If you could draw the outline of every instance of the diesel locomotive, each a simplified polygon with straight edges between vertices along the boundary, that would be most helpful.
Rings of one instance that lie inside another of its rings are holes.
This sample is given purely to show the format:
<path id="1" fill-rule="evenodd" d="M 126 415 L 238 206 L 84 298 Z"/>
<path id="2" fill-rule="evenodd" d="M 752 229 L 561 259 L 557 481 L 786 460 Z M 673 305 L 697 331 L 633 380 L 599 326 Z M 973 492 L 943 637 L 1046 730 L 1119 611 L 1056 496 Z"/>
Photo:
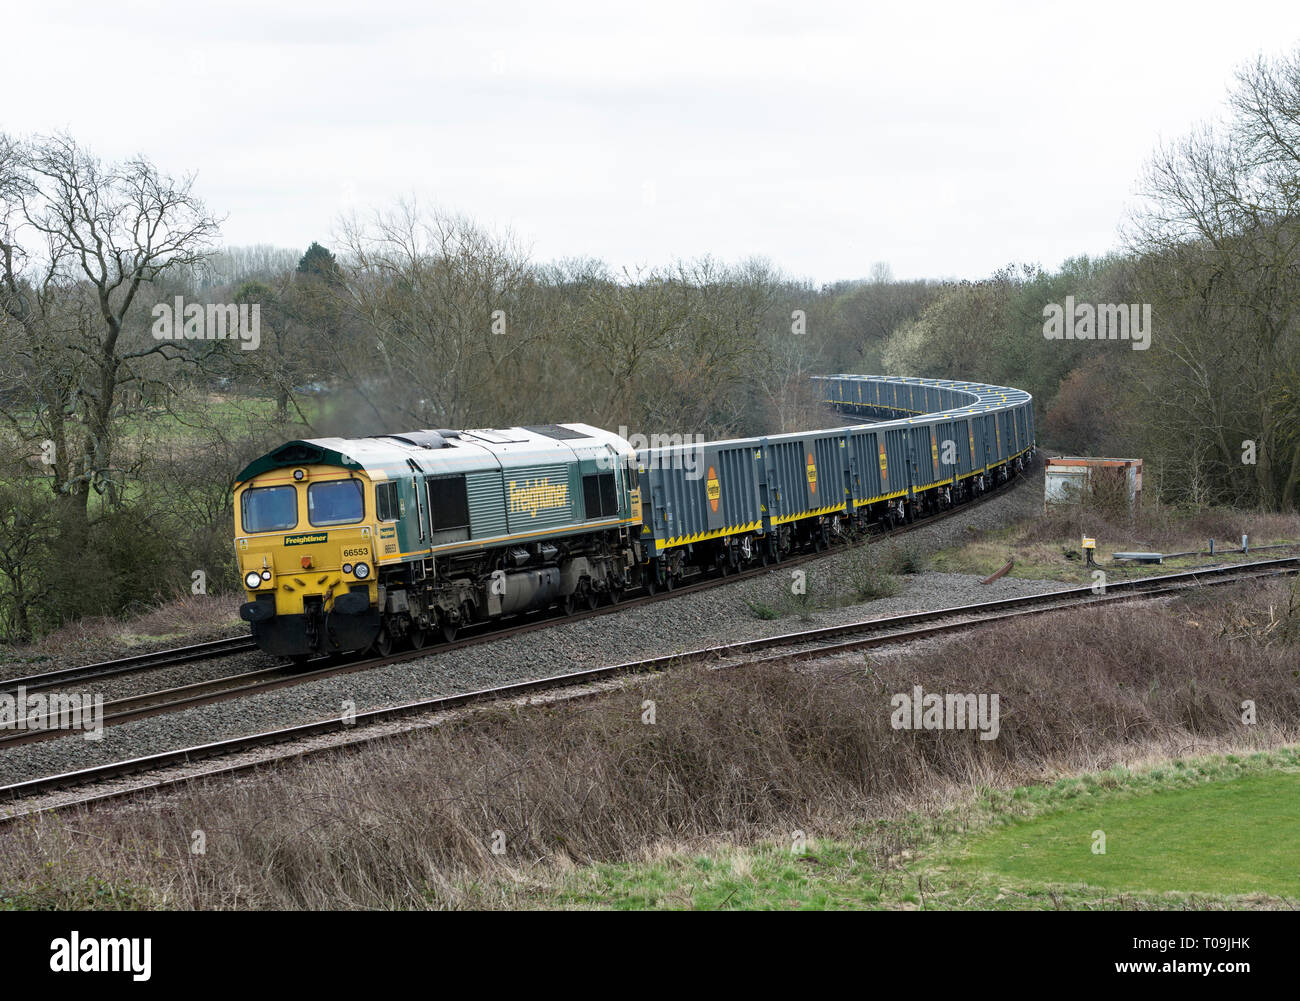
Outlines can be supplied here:
<path id="1" fill-rule="evenodd" d="M 1034 452 L 1033 400 L 1020 390 L 939 380 L 843 375 L 816 379 L 827 405 L 868 422 L 825 430 L 639 450 L 611 432 L 579 423 L 478 430 L 424 430 L 354 439 L 328 438 L 289 442 L 246 466 L 235 483 L 236 554 L 247 599 L 239 611 L 262 650 L 301 661 L 318 654 L 424 646 L 433 636 L 451 640 L 465 624 L 556 606 L 566 612 L 618 600 L 627 589 L 659 590 L 701 571 L 722 573 L 777 560 L 798 547 L 825 548 L 834 538 L 878 524 L 890 526 L 970 498 L 1015 472 Z"/>

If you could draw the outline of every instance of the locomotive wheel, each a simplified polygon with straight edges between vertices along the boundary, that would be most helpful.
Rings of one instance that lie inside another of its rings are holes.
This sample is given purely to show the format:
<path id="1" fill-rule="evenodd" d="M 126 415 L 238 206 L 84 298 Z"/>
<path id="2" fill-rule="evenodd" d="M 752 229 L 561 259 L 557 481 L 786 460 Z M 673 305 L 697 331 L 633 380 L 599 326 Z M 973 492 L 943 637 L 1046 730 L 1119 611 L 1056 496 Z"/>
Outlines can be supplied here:
<path id="1" fill-rule="evenodd" d="M 560 603 L 560 608 L 563 615 L 568 616 L 572 615 L 576 608 L 575 594 L 571 593 L 563 597 Z"/>
<path id="2" fill-rule="evenodd" d="M 731 571 L 730 562 L 725 556 L 719 563 L 720 576 L 724 578 L 730 575 Z"/>
<path id="3" fill-rule="evenodd" d="M 458 624 L 454 623 L 444 616 L 439 615 L 439 626 L 442 637 L 445 642 L 450 643 L 455 641 L 458 631 Z"/>
<path id="4" fill-rule="evenodd" d="M 676 582 L 675 575 L 670 571 L 665 571 L 665 590 L 670 592 L 674 590 L 676 586 Z"/>
<path id="5" fill-rule="evenodd" d="M 424 648 L 427 641 L 427 631 L 422 628 L 414 628 L 408 634 L 411 648 L 417 650 Z"/>
<path id="6" fill-rule="evenodd" d="M 386 627 L 382 627 L 373 644 L 373 649 L 380 657 L 386 657 L 392 653 L 394 643 L 391 635 Z"/>
<path id="7" fill-rule="evenodd" d="M 655 572 L 652 570 L 646 578 L 645 586 L 647 594 L 652 596 L 656 594 L 658 590 L 658 584 Z"/>
<path id="8" fill-rule="evenodd" d="M 595 610 L 598 606 L 600 602 L 600 594 L 589 585 L 585 591 L 585 605 L 588 610 Z"/>
<path id="9" fill-rule="evenodd" d="M 608 603 L 611 605 L 616 605 L 620 602 L 622 595 L 621 589 L 617 585 L 611 584 L 606 591 Z"/>

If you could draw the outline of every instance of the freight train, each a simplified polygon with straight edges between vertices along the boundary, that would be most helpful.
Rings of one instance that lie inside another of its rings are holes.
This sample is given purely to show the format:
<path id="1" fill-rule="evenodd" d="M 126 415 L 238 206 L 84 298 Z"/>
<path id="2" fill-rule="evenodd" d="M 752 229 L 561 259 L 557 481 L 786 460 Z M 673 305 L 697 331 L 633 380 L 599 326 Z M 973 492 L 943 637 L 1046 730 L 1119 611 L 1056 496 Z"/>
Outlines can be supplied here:
<path id="1" fill-rule="evenodd" d="M 315 655 L 423 646 L 433 637 L 452 640 L 463 625 L 555 606 L 566 612 L 619 600 L 626 591 L 670 589 L 696 573 L 727 573 L 778 560 L 795 549 L 828 547 L 835 539 L 878 525 L 889 527 L 967 500 L 1009 477 L 1034 455 L 1033 399 L 1022 391 L 974 383 L 838 374 L 814 380 L 826 405 L 866 422 L 824 430 L 637 450 L 618 435 L 580 423 L 474 430 L 423 430 L 353 439 L 327 438 L 289 442 L 247 465 L 235 483 L 236 555 L 247 599 L 239 611 L 262 650 L 301 662 Z"/>

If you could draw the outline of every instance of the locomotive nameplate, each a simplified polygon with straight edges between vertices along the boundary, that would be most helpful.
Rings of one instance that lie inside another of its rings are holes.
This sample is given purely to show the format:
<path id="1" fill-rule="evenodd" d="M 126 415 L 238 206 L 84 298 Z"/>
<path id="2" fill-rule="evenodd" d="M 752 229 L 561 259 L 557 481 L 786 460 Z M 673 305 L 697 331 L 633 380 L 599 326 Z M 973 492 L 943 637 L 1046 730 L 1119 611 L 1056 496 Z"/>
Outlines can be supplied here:
<path id="1" fill-rule="evenodd" d="M 308 534 L 287 536 L 283 537 L 283 546 L 297 546 L 322 543 L 326 542 L 328 537 L 328 533 L 315 533 L 313 534 Z"/>
<path id="2" fill-rule="evenodd" d="M 568 484 L 564 482 L 552 482 L 550 477 L 540 477 L 535 479 L 527 479 L 521 482 L 511 480 L 508 484 L 509 510 L 511 514 L 526 512 L 531 517 L 535 517 L 539 511 L 545 511 L 569 508 Z"/>

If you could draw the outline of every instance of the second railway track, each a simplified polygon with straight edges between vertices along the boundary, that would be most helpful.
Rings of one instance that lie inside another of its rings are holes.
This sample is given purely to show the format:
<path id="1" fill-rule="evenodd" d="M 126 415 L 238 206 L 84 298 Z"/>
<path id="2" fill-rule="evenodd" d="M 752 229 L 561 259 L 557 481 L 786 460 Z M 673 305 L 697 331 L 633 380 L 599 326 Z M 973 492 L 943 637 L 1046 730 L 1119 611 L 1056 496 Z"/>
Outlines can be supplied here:
<path id="1" fill-rule="evenodd" d="M 656 672 L 687 663 L 712 662 L 737 668 L 762 661 L 808 660 L 874 647 L 906 643 L 1020 617 L 1172 595 L 1198 587 L 1237 584 L 1300 572 L 1300 558 L 1292 557 L 1150 577 L 1114 584 L 1099 595 L 1089 586 L 869 620 L 778 635 L 593 668 L 454 695 L 441 696 L 358 713 L 348 721 L 331 718 L 25 781 L 0 788 L 0 798 L 27 799 L 67 787 L 78 787 L 309 738 L 345 734 L 347 745 L 387 735 L 356 738 L 359 729 L 402 718 L 440 713 L 477 704 L 575 690 L 574 698 L 597 693 L 624 676 Z M 329 743 L 218 768 L 214 773 L 229 774 L 340 746 Z M 90 795 L 74 802 L 112 798 L 181 783 L 197 776 L 188 773 L 177 778 L 152 781 L 143 786 Z M 410 651 L 387 660 L 411 659 L 424 651 Z M 213 697 L 213 693 L 198 693 L 196 698 Z"/>
<path id="2" fill-rule="evenodd" d="M 96 681 L 144 671 L 183 665 L 255 650 L 255 645 L 248 635 L 216 639 L 187 646 L 133 655 L 113 660 L 0 680 L 0 694 L 11 695 L 22 689 L 30 695 L 92 680 Z"/>

